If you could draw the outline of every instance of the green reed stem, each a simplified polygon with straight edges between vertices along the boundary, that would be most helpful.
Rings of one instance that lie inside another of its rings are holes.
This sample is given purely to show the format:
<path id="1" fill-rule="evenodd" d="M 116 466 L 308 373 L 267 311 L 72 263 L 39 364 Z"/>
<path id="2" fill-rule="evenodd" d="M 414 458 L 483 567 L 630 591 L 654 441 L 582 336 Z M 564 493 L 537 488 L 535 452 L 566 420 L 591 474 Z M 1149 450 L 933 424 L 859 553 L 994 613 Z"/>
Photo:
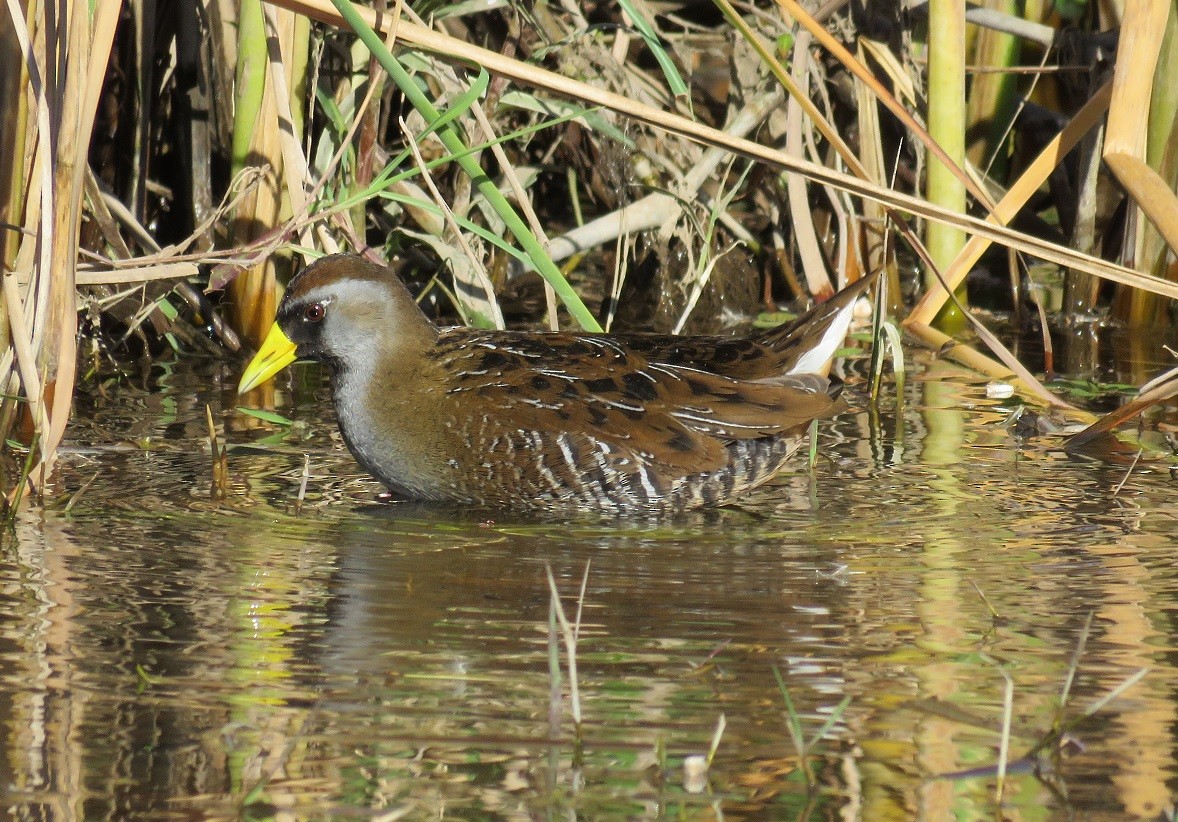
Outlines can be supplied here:
<path id="1" fill-rule="evenodd" d="M 495 184 L 471 155 L 467 153 L 465 144 L 451 123 L 447 123 L 438 130 L 438 136 L 449 151 L 456 155 L 456 160 L 528 255 L 536 269 L 553 288 L 572 316 L 587 331 L 601 331 L 600 326 L 549 256 L 542 245 L 531 232 Z M 365 22 L 349 0 L 332 0 L 333 4 L 348 24 L 376 58 L 413 107 L 429 122 L 437 121 L 440 116 L 436 108 L 406 70 L 388 49 L 379 35 Z"/>

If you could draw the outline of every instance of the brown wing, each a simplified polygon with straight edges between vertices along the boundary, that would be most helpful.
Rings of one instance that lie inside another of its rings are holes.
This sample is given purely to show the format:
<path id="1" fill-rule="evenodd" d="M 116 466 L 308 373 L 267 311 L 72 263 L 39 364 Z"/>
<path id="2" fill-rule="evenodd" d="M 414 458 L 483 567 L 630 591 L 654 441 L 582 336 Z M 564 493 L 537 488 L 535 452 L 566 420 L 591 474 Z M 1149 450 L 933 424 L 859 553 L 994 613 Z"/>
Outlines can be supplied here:
<path id="1" fill-rule="evenodd" d="M 566 434 L 564 445 L 572 443 L 580 460 L 599 462 L 603 451 L 611 458 L 611 470 L 654 472 L 660 486 L 687 475 L 721 469 L 731 460 L 728 447 L 734 441 L 776 436 L 831 412 L 835 401 L 823 392 L 772 382 L 747 382 L 683 366 L 654 362 L 611 337 L 556 334 L 507 334 L 456 330 L 444 333 L 438 349 L 438 362 L 451 374 L 461 374 L 449 390 L 457 398 L 470 391 L 482 407 L 489 408 L 505 433 L 535 431 L 546 448 L 557 449 L 558 434 Z M 554 462 L 569 455 L 553 453 Z"/>

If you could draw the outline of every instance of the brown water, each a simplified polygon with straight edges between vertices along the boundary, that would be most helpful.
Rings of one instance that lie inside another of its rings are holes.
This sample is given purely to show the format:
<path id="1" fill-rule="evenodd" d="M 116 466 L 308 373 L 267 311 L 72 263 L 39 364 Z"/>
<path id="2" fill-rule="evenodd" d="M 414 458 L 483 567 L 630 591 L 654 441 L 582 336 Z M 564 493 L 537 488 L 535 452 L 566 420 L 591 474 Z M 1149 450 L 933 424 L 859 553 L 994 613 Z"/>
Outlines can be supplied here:
<path id="1" fill-rule="evenodd" d="M 1011 405 L 985 399 L 983 385 L 948 365 L 919 368 L 901 412 L 849 413 L 822 428 L 822 459 L 756 496 L 745 510 L 728 510 L 660 526 L 512 524 L 405 505 L 372 505 L 376 491 L 341 448 L 313 371 L 279 398 L 279 410 L 308 424 L 301 441 L 235 413 L 230 366 L 212 365 L 121 380 L 82 397 L 56 500 L 22 515 L 0 552 L 0 788 L 10 819 L 237 818 L 686 819 L 993 819 L 1006 677 L 1011 683 L 1012 727 L 1002 808 L 1012 818 L 1156 819 L 1172 812 L 1178 779 L 1178 578 L 1175 479 L 1165 464 L 1142 462 L 1126 479 L 1126 464 L 1069 458 L 1048 438 L 1019 447 L 1003 424 Z M 571 617 L 582 574 L 589 570 L 577 656 L 582 741 L 575 742 L 566 669 L 553 700 L 546 567 L 551 567 Z M 1145 676 L 1028 763 L 1019 759 L 1051 729 L 1088 616 L 1092 624 L 1062 716 L 1069 721 L 1145 667 Z M 807 792 L 773 669 L 778 669 L 809 738 L 845 697 L 849 703 L 807 759 L 816 788 Z M 227 430 L 232 494 L 213 502 L 204 403 Z M 707 754 L 720 717 L 727 721 L 706 779 L 685 779 L 684 757 Z M 307 502 L 296 516 L 293 505 L 306 453 L 311 455 Z"/>

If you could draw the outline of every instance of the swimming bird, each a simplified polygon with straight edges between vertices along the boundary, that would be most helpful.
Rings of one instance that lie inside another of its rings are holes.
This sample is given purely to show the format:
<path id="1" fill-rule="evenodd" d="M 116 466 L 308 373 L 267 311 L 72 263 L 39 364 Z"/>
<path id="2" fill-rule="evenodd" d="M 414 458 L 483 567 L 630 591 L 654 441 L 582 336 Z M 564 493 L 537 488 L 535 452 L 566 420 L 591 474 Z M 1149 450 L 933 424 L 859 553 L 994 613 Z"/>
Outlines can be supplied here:
<path id="1" fill-rule="evenodd" d="M 867 290 L 871 278 L 862 279 L 789 323 L 741 337 L 506 331 L 437 326 L 423 313 L 404 284 L 386 267 L 358 255 L 338 254 L 314 262 L 291 279 L 265 342 L 240 379 L 239 393 L 262 384 L 299 357 L 322 362 L 330 373 L 334 404 L 343 438 L 359 464 L 396 494 L 409 498 L 528 513 L 668 514 L 696 507 L 726 505 L 774 477 L 798 448 L 811 421 L 837 413 L 842 406 L 827 376 L 831 359 L 845 340 L 856 299 Z"/>

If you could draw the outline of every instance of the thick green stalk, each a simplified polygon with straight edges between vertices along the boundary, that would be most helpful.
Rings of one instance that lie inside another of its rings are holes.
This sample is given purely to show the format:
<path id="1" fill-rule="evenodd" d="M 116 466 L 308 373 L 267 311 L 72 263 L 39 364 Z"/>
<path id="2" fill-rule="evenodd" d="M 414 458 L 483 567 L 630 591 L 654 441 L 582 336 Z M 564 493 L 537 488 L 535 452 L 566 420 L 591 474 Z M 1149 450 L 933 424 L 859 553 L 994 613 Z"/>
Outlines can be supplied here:
<path id="1" fill-rule="evenodd" d="M 238 19 L 238 59 L 234 89 L 236 97 L 234 109 L 235 117 L 231 150 L 231 174 L 237 174 L 247 163 L 252 134 L 257 127 L 257 119 L 262 103 L 268 59 L 265 26 L 261 0 L 242 0 Z"/>
<path id="2" fill-rule="evenodd" d="M 501 218 L 534 264 L 536 269 L 549 283 L 575 320 L 586 330 L 600 331 L 600 326 L 553 262 L 541 244 L 530 231 L 507 200 L 470 154 L 451 122 L 438 129 L 438 136 L 482 195 Z M 367 25 L 348 0 L 331 0 L 336 8 L 376 58 L 413 107 L 429 122 L 439 119 L 439 112 L 402 65 L 388 50 L 380 36 Z"/>
<path id="3" fill-rule="evenodd" d="M 965 57 L 965 0 L 931 0 L 929 7 L 928 57 L 929 97 L 928 131 L 933 139 L 960 168 L 964 166 L 966 113 L 964 83 Z M 929 157 L 926 197 L 929 202 L 959 213 L 966 213 L 966 193 L 964 183 L 935 157 Z M 964 247 L 965 236 L 962 230 L 931 220 L 926 228 L 926 245 L 933 262 L 943 271 Z M 950 300 L 934 322 L 938 327 L 950 334 L 963 328 L 966 323 Z M 942 288 L 932 271 L 926 273 L 926 289 Z M 964 287 L 957 296 L 964 302 Z"/>
<path id="4" fill-rule="evenodd" d="M 1020 41 L 1016 36 L 981 26 L 976 34 L 973 50 L 975 64 L 992 70 L 974 74 L 969 82 L 967 134 L 974 135 L 967 149 L 970 160 L 995 180 L 1005 180 L 1008 166 L 1008 152 L 1004 149 L 1010 133 L 1012 121 L 1018 105 L 1019 90 L 1016 73 L 995 71 L 1001 68 L 1009 69 L 1017 65 L 1020 55 Z M 1020 3 L 1016 0 L 998 0 L 987 7 L 1018 17 Z"/>

